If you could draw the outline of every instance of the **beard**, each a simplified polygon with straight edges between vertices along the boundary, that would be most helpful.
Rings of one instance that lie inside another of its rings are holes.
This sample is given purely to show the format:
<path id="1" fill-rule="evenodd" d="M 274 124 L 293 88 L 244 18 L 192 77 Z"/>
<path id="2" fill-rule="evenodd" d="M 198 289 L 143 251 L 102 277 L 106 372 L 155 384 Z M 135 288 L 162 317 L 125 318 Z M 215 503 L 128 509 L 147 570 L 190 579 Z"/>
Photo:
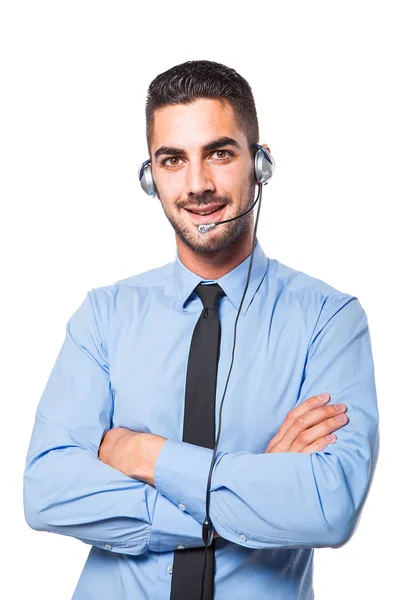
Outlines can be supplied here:
<path id="1" fill-rule="evenodd" d="M 165 214 L 176 234 L 184 244 L 194 251 L 199 252 L 215 252 L 228 248 L 247 230 L 252 227 L 253 219 L 253 212 L 251 211 L 239 219 L 225 223 L 212 229 L 208 232 L 204 234 L 199 233 L 195 224 L 188 225 L 184 218 L 176 218 L 174 214 L 170 214 L 166 211 L 162 202 L 161 203 Z M 191 206 L 196 205 L 200 210 L 204 207 L 205 211 L 208 205 L 219 204 L 233 205 L 233 199 L 229 196 L 216 196 L 209 192 L 199 195 L 191 194 L 187 201 L 177 204 L 177 208 L 183 210 L 185 206 Z M 238 214 L 247 211 L 254 202 L 254 195 L 255 187 L 254 180 L 248 185 L 247 201 L 245 207 Z M 224 214 L 222 221 L 238 215 L 236 214 L 228 216 Z M 157 189 L 156 196 L 161 201 Z M 209 222 L 212 222 L 212 214 Z"/>

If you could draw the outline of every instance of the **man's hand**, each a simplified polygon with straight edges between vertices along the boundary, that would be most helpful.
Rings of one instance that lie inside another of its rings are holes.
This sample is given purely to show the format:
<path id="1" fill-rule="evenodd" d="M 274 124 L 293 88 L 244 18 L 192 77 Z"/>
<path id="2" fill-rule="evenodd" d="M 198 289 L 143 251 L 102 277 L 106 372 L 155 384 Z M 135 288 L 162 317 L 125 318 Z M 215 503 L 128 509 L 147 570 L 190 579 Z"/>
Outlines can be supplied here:
<path id="1" fill-rule="evenodd" d="M 292 452 L 311 453 L 322 449 L 329 443 L 335 443 L 336 436 L 331 440 L 327 440 L 326 436 L 345 425 L 349 420 L 347 416 L 343 415 L 345 419 L 344 422 L 339 422 L 335 417 L 344 413 L 347 406 L 343 404 L 324 406 L 330 400 L 330 395 L 326 393 L 326 397 L 321 400 L 319 396 L 313 396 L 288 413 L 284 422 L 278 432 L 269 443 L 264 453 L 283 452 Z M 215 531 L 214 537 L 220 537 Z"/>
<path id="2" fill-rule="evenodd" d="M 136 432 L 130 430 L 126 428 L 119 428 L 117 427 L 109 430 L 104 436 L 99 448 L 98 457 L 102 462 L 109 465 L 130 477 L 141 480 L 154 486 L 154 465 L 159 452 L 167 438 L 151 434 Z M 220 537 L 218 533 L 214 531 L 214 538 Z"/>
<path id="3" fill-rule="evenodd" d="M 167 438 L 147 433 L 137 432 L 124 428 L 117 427 L 109 430 L 105 435 L 100 445 L 98 456 L 100 460 L 132 478 L 139 479 L 154 486 L 154 465 L 160 451 Z"/>
<path id="4" fill-rule="evenodd" d="M 343 414 L 347 408 L 345 404 L 324 406 L 330 398 L 330 394 L 326 394 L 326 398 L 321 400 L 322 394 L 310 398 L 289 412 L 277 434 L 272 438 L 264 452 L 265 453 L 282 452 L 293 452 L 310 453 L 323 450 L 328 443 L 333 443 L 337 440 L 335 435 L 332 440 L 327 440 L 326 436 L 347 424 L 349 418 Z M 337 415 L 343 415 L 344 419 L 343 422 L 336 420 Z"/>

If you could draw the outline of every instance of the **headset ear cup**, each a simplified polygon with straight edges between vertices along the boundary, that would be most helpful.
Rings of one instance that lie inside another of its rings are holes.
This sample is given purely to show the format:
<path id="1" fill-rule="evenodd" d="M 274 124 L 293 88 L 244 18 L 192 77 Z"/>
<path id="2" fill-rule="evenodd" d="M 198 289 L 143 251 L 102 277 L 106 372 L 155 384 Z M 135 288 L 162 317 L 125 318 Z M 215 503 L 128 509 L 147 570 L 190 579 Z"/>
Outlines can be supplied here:
<path id="1" fill-rule="evenodd" d="M 150 160 L 148 160 L 141 164 L 138 171 L 138 175 L 141 187 L 148 196 L 155 197 L 155 186 L 151 171 Z"/>
<path id="2" fill-rule="evenodd" d="M 258 144 L 254 144 L 258 149 L 255 155 L 254 164 L 255 176 L 257 181 L 262 184 L 266 184 L 271 178 L 274 172 L 275 167 L 275 163 L 273 158 L 271 154 L 263 147 Z"/>

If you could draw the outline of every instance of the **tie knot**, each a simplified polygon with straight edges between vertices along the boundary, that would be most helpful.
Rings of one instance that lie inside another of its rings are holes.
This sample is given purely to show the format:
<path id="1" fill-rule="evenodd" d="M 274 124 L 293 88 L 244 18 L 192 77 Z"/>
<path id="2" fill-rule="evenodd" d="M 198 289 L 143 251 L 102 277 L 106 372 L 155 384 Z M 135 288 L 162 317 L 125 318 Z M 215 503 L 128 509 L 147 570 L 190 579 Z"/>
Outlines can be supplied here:
<path id="1" fill-rule="evenodd" d="M 194 292 L 201 300 L 205 309 L 209 309 L 218 310 L 218 302 L 219 298 L 225 295 L 224 290 L 216 283 L 212 284 L 199 284 L 194 290 Z"/>

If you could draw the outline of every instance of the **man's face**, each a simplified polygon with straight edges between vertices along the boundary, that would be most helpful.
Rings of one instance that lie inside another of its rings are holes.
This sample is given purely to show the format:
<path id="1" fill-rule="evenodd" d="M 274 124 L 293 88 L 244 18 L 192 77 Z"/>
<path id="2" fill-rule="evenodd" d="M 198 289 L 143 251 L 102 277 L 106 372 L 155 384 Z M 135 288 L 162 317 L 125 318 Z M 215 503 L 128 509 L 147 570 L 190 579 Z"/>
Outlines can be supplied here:
<path id="1" fill-rule="evenodd" d="M 253 222 L 253 210 L 242 218 L 218 226 L 203 235 L 198 232 L 197 224 L 212 223 L 234 217 L 248 209 L 254 201 L 255 178 L 253 161 L 249 150 L 246 136 L 238 127 L 233 109 L 229 103 L 211 99 L 199 99 L 190 104 L 169 105 L 156 110 L 154 114 L 153 135 L 151 143 L 151 165 L 157 196 L 160 200 L 164 211 L 179 238 L 194 251 L 213 252 L 229 247 Z M 216 204 L 222 208 L 207 217 L 190 212 L 189 208 L 198 211 L 208 211 L 214 209 Z"/>

